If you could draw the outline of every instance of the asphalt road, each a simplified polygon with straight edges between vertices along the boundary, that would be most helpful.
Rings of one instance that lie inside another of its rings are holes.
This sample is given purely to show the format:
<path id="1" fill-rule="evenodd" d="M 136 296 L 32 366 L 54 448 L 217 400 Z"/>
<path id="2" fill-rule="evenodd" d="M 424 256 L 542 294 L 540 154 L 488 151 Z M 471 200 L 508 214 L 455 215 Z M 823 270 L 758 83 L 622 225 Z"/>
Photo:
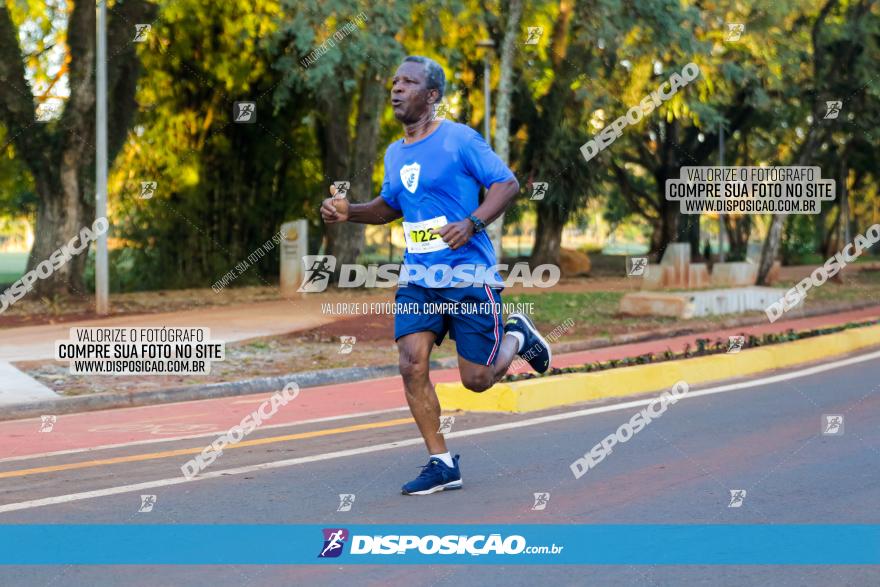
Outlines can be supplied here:
<path id="1" fill-rule="evenodd" d="M 777 377 L 692 388 L 688 395 L 578 480 L 568 466 L 642 408 L 624 403 L 584 405 L 524 415 L 457 414 L 449 442 L 452 451 L 460 453 L 465 489 L 423 497 L 401 497 L 399 486 L 416 475 L 426 456 L 406 411 L 396 410 L 321 422 L 301 422 L 254 432 L 242 445 L 226 451 L 197 482 L 181 483 L 180 465 L 213 439 L 209 436 L 29 458 L 0 459 L 0 523 L 140 523 L 323 524 L 329 526 L 364 523 L 765 524 L 880 524 L 880 363 L 874 358 L 835 367 L 785 373 Z M 484 585 L 488 584 L 629 585 L 865 585 L 880 583 L 878 567 L 688 566 L 501 567 L 497 566 L 320 566 L 52 567 L 0 567 L 0 585 L 295 585 L 313 582 L 325 585 Z M 844 415 L 843 435 L 822 435 L 824 414 Z M 336 512 L 342 493 L 357 495 L 351 512 Z M 535 492 L 551 493 L 546 510 L 532 511 Z M 157 495 L 153 512 L 139 512 L 142 494 Z M 730 508 L 730 490 L 747 490 L 741 507 Z"/>

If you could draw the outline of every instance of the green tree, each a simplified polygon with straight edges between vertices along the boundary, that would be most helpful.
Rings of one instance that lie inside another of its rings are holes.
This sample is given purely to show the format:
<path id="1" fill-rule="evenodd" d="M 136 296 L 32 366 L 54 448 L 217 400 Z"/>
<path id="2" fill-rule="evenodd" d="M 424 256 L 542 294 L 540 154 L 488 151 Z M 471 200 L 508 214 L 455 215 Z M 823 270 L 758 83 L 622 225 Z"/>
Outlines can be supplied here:
<path id="1" fill-rule="evenodd" d="M 374 198 L 373 179 L 378 153 L 380 124 L 387 100 L 387 80 L 405 53 L 394 33 L 409 24 L 413 2 L 377 3 L 365 11 L 354 1 L 331 1 L 312 6 L 286 0 L 284 15 L 272 43 L 279 57 L 273 66 L 282 75 L 275 93 L 275 103 L 280 106 L 287 104 L 293 91 L 306 94 L 312 102 L 314 113 L 308 120 L 313 127 L 319 148 L 322 175 L 320 188 L 309 196 L 315 208 L 328 194 L 328 186 L 335 181 L 350 181 L 349 199 L 358 203 Z M 354 263 L 364 249 L 364 226 L 355 224 L 325 226 L 327 251 L 337 257 L 339 263 Z"/>
<path id="2" fill-rule="evenodd" d="M 273 104 L 273 92 L 282 79 L 275 66 L 276 56 L 268 41 L 282 16 L 282 5 L 272 0 L 217 2 L 206 0 L 180 0 L 166 3 L 142 54 L 146 70 L 138 96 L 142 107 L 136 133 L 132 133 L 111 181 L 120 223 L 119 234 L 129 248 L 136 271 L 118 286 L 147 288 L 199 286 L 214 282 L 274 235 L 285 220 L 310 215 L 308 199 L 317 182 L 313 163 L 318 153 L 311 136 L 301 124 L 313 107 L 301 94 L 293 94 L 281 109 Z M 236 283 L 267 283 L 263 274 L 277 272 L 277 247 L 259 265 L 245 273 Z M 255 103 L 256 122 L 244 123 L 233 120 L 235 102 Z M 151 199 L 140 199 L 141 182 L 157 181 L 156 193 Z"/>
<path id="3" fill-rule="evenodd" d="M 799 38 L 807 49 L 800 61 L 783 70 L 783 77 L 791 89 L 788 104 L 795 120 L 791 127 L 796 130 L 789 146 L 775 161 L 795 165 L 814 165 L 824 160 L 823 176 L 837 176 L 838 205 L 844 207 L 838 214 L 844 234 L 849 230 L 849 193 L 851 156 L 857 161 L 857 178 L 868 172 L 867 162 L 876 151 L 876 126 L 870 127 L 871 121 L 877 121 L 878 85 L 875 80 L 878 55 L 878 2 L 870 0 L 843 2 L 827 0 L 821 6 L 791 15 L 798 34 L 791 37 Z M 762 251 L 757 282 L 763 283 L 781 247 L 786 216 L 774 215 Z M 825 117 L 827 101 L 844 101 L 844 115 L 854 124 L 842 125 Z M 829 151 L 836 152 L 829 160 Z M 855 123 L 856 113 L 861 120 Z M 855 106 L 855 112 L 847 112 Z"/>
<path id="4" fill-rule="evenodd" d="M 0 118 L 19 158 L 25 163 L 32 178 L 37 196 L 36 239 L 28 260 L 28 269 L 32 269 L 94 220 L 94 202 L 95 70 L 96 12 L 94 3 L 26 2 L 9 2 L 0 7 Z M 154 20 L 155 6 L 143 0 L 118 0 L 108 10 L 108 79 L 109 105 L 108 156 L 111 163 L 123 144 L 136 109 L 134 97 L 140 66 L 135 51 L 133 23 L 145 23 Z M 84 287 L 82 278 L 86 257 L 79 254 L 48 279 L 37 282 L 36 289 L 43 293 L 68 293 L 81 291 Z M 57 120 L 44 123 L 36 121 L 36 105 L 54 85 L 64 81 L 69 85 L 69 95 Z M 26 73 L 29 69 L 35 85 L 47 81 L 47 39 L 51 39 L 52 49 L 62 56 L 41 96 L 36 96 Z M 19 33 L 27 23 L 24 47 L 19 42 Z"/>
<path id="5" fill-rule="evenodd" d="M 528 140 L 523 153 L 524 166 L 530 179 L 549 181 L 549 195 L 537 204 L 538 226 L 532 263 L 557 263 L 563 226 L 587 203 L 587 199 L 600 193 L 610 176 L 606 156 L 585 163 L 579 149 L 590 137 L 585 130 L 597 131 L 623 113 L 656 86 L 652 69 L 661 46 L 660 63 L 683 65 L 698 47 L 687 27 L 697 12 L 682 7 L 679 2 L 664 0 L 634 3 L 612 0 L 559 2 L 545 58 L 524 71 L 524 77 L 534 90 L 536 109 L 526 106 L 522 115 L 528 127 Z M 654 114 L 658 119 L 672 111 L 681 118 L 689 115 L 678 96 L 659 113 Z"/>

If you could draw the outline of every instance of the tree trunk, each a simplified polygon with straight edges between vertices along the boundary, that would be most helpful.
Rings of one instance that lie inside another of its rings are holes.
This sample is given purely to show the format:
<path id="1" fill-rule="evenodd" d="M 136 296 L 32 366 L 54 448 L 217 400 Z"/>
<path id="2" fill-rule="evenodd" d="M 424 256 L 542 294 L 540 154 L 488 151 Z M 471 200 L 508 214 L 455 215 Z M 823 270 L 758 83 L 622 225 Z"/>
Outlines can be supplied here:
<path id="1" fill-rule="evenodd" d="M 701 257 L 700 240 L 700 215 L 689 214 L 691 215 L 680 215 L 678 225 L 676 242 L 686 243 L 690 244 L 690 254 L 692 262 L 698 262 Z"/>
<path id="2" fill-rule="evenodd" d="M 680 206 L 679 202 L 668 201 L 665 196 L 665 187 L 667 178 L 680 177 L 680 166 L 676 150 L 680 139 L 680 124 L 677 119 L 665 124 L 660 135 L 662 139 L 661 145 L 660 162 L 654 173 L 657 198 L 660 211 L 660 233 L 652 236 L 652 248 L 651 252 L 659 262 L 668 244 L 679 240 L 680 234 L 679 226 L 686 226 L 681 220 Z"/>
<path id="3" fill-rule="evenodd" d="M 377 72 L 372 69 L 367 69 L 361 79 L 357 112 L 356 136 L 350 138 L 348 125 L 351 109 L 351 96 L 344 95 L 340 89 L 331 100 L 324 123 L 324 168 L 329 182 L 340 181 L 350 181 L 348 197 L 353 202 L 365 202 L 372 199 L 372 177 L 378 150 L 379 116 L 385 91 Z M 364 250 L 365 238 L 365 226 L 360 224 L 346 223 L 327 226 L 327 252 L 337 258 L 337 266 L 355 263 Z"/>
<path id="4" fill-rule="evenodd" d="M 86 176 L 94 173 L 94 152 L 88 149 L 87 145 L 73 144 L 66 147 L 61 158 L 60 181 L 60 190 L 53 194 L 43 194 L 60 214 L 49 227 L 41 227 L 37 222 L 37 234 L 28 264 L 29 269 L 40 263 L 81 231 L 85 227 L 90 227 L 95 218 L 94 187 L 94 179 Z M 52 280 L 39 280 L 34 287 L 36 295 L 67 294 L 89 295 L 83 277 L 88 253 L 88 248 L 80 254 L 74 256 L 54 274 Z M 40 241 L 40 257 L 34 254 Z"/>
<path id="5" fill-rule="evenodd" d="M 756 283 L 758 285 L 766 285 L 768 274 L 776 258 L 781 242 L 781 233 L 785 215 L 774 215 L 762 251 Z M 819 32 L 830 12 L 836 4 L 836 0 L 827 0 L 819 12 L 812 26 L 811 37 L 813 83 L 818 85 L 821 81 L 822 70 L 820 60 L 824 53 L 818 42 Z M 813 152 L 819 143 L 819 132 L 817 132 L 817 124 L 813 121 L 807 131 L 807 137 L 799 150 L 795 165 L 804 166 L 812 159 Z"/>
<path id="6" fill-rule="evenodd" d="M 752 224 L 752 219 L 751 215 L 744 215 L 739 217 L 730 215 L 723 215 L 730 251 L 729 249 L 728 261 L 744 261 L 747 255 L 748 249 L 748 240 L 750 236 Z"/>
<path id="7" fill-rule="evenodd" d="M 67 153 L 64 159 L 67 167 L 58 174 L 53 174 L 49 170 L 35 181 L 38 198 L 35 237 L 27 262 L 27 271 L 31 270 L 50 257 L 53 252 L 59 249 L 77 235 L 83 227 L 91 225 L 90 215 L 81 202 L 81 193 L 73 154 Z M 51 278 L 35 281 L 32 295 L 42 296 L 78 294 L 85 295 L 85 289 L 82 278 L 87 252 L 74 256 L 63 266 L 55 270 Z"/>
<path id="8" fill-rule="evenodd" d="M 326 183 L 326 190 L 336 181 L 352 181 L 349 175 L 350 167 L 350 148 L 349 119 L 351 104 L 351 95 L 344 92 L 340 82 L 335 86 L 325 88 L 320 97 L 324 103 L 324 115 L 320 122 L 319 131 L 324 172 Z M 326 252 L 337 257 L 337 267 L 342 263 L 352 263 L 353 244 L 350 235 L 354 225 L 348 223 L 325 225 Z M 329 196 L 329 190 L 316 197 L 317 203 Z M 353 191 L 349 191 L 348 196 L 354 197 Z"/>
<path id="9" fill-rule="evenodd" d="M 35 123 L 34 98 L 24 74 L 23 58 L 18 42 L 18 34 L 5 7 L 0 12 L 0 117 L 15 145 L 18 154 L 28 166 L 34 179 L 38 202 L 34 244 L 28 257 L 27 270 L 33 269 L 94 221 L 95 127 L 95 44 L 96 14 L 95 5 L 87 2 L 75 2 L 68 21 L 69 71 L 70 93 L 59 122 L 46 124 Z M 131 23 L 154 21 L 156 6 L 140 0 L 115 3 L 108 11 L 108 101 L 115 125 L 108 129 L 108 164 L 112 162 L 124 142 L 136 108 L 134 97 L 139 64 L 131 38 L 133 34 Z M 34 295 L 85 294 L 83 275 L 88 252 L 84 251 L 55 270 L 51 277 L 34 282 Z"/>
<path id="10" fill-rule="evenodd" d="M 781 243 L 781 236 L 785 215 L 774 215 L 771 224 L 767 237 L 764 243 L 758 269 L 757 285 L 766 285 L 766 278 L 774 262 Z"/>
<path id="11" fill-rule="evenodd" d="M 782 230 L 786 215 L 778 214 L 773 216 L 770 228 L 762 250 L 758 268 L 756 285 L 766 285 L 766 278 L 777 256 L 781 242 Z M 795 166 L 805 166 L 812 158 L 813 152 L 817 145 L 819 140 L 815 125 L 811 125 L 808 131 L 808 137 L 800 149 L 800 153 L 796 160 Z"/>
<path id="12" fill-rule="evenodd" d="M 649 254 L 659 262 L 668 244 L 672 242 L 676 242 L 678 238 L 678 232 L 679 220 L 681 216 L 679 209 L 679 203 L 667 201 L 664 196 L 660 203 L 660 218 L 652 234 L 651 243 Z M 665 186 L 665 181 L 657 184 L 660 186 Z"/>
<path id="13" fill-rule="evenodd" d="M 664 248 L 663 241 L 663 225 L 662 210 L 661 215 L 651 221 L 651 225 L 652 229 L 649 244 L 649 250 L 648 255 L 659 261 L 659 256 Z"/>
<path id="14" fill-rule="evenodd" d="M 826 241 L 826 226 L 828 211 L 828 205 L 824 206 L 820 206 L 820 210 L 818 214 L 813 215 L 814 233 L 814 253 L 824 254 L 824 245 Z"/>
<path id="15" fill-rule="evenodd" d="M 833 255 L 834 251 L 839 250 L 838 243 L 839 227 L 839 223 L 841 219 L 840 209 L 839 205 L 835 207 L 836 214 L 830 228 L 825 234 L 821 251 L 824 257 L 829 257 Z"/>
<path id="16" fill-rule="evenodd" d="M 559 265 L 559 260 L 562 232 L 568 216 L 558 205 L 539 205 L 537 209 L 537 222 L 535 244 L 529 261 L 532 267 L 543 264 Z"/>
<path id="17" fill-rule="evenodd" d="M 584 68 L 590 59 L 588 55 L 571 56 L 568 52 L 567 42 L 573 14 L 572 1 L 561 0 L 550 41 L 551 45 L 549 51 L 556 73 L 547 91 L 538 101 L 534 117 L 528 121 L 529 137 L 524 150 L 523 160 L 530 178 L 542 178 L 549 170 L 558 171 L 558 159 L 552 154 L 561 142 L 565 142 L 564 114 L 569 104 L 577 102 L 579 107 L 583 104 L 576 100 L 570 87 L 577 73 L 573 68 L 562 66 L 569 57 Z M 576 191 L 587 190 L 586 182 L 576 182 L 570 178 L 560 177 L 559 182 L 564 188 L 551 186 L 545 199 L 538 202 L 536 209 L 537 224 L 530 262 L 534 265 L 545 264 L 558 264 L 563 229 L 572 209 L 578 206 Z M 576 189 L 567 189 L 574 184 Z"/>

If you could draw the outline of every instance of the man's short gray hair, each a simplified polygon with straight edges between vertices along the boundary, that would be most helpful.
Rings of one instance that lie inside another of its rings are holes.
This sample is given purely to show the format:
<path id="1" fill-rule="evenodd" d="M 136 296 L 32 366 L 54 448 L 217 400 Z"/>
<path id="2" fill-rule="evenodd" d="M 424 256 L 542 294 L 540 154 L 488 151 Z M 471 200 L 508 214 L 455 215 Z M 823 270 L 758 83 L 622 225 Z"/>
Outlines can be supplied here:
<path id="1" fill-rule="evenodd" d="M 408 56 L 402 61 L 407 62 L 414 62 L 424 65 L 426 76 L 426 85 L 428 89 L 437 89 L 439 93 L 439 98 L 442 98 L 445 92 L 445 85 L 446 81 L 445 74 L 441 66 L 435 61 L 429 58 L 421 56 Z"/>

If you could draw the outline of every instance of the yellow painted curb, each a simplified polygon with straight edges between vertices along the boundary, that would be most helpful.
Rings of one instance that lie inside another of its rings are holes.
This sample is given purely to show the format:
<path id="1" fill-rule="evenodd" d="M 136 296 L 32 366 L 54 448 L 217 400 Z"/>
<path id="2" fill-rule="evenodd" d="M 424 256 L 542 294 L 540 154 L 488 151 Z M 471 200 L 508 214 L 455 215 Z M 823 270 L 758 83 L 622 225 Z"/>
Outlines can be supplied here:
<path id="1" fill-rule="evenodd" d="M 684 380 L 690 385 L 727 379 L 824 360 L 880 344 L 880 325 L 877 325 L 747 350 L 734 354 L 720 354 L 681 360 L 611 369 L 606 371 L 587 373 L 573 373 L 499 384 L 482 393 L 469 392 L 461 383 L 443 383 L 435 385 L 442 409 L 490 412 L 529 412 L 599 399 L 636 395 L 672 387 L 678 380 Z"/>

